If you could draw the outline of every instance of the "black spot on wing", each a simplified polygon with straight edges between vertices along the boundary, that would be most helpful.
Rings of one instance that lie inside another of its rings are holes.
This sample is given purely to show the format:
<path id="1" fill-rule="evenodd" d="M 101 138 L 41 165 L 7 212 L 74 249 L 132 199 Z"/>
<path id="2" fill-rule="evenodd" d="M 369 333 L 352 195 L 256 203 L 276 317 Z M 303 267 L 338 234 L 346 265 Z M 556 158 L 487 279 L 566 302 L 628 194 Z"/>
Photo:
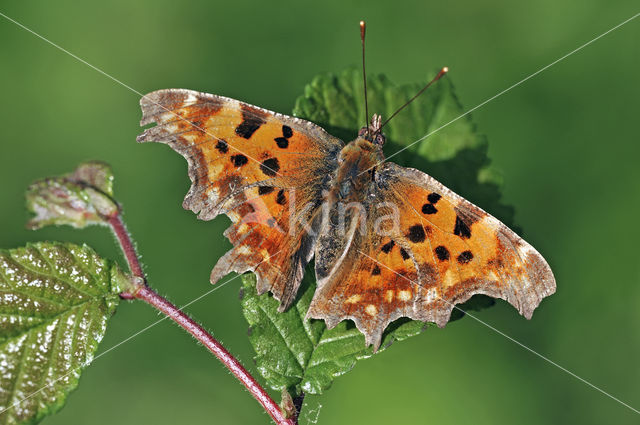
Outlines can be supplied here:
<path id="1" fill-rule="evenodd" d="M 284 189 L 281 189 L 277 194 L 276 198 L 276 202 L 281 205 L 284 205 L 286 202 L 286 198 L 284 194 Z"/>
<path id="2" fill-rule="evenodd" d="M 381 272 L 380 268 L 376 265 L 372 268 L 371 275 L 380 275 L 381 273 Z"/>
<path id="3" fill-rule="evenodd" d="M 228 145 L 226 141 L 222 139 L 220 139 L 217 143 L 215 147 L 221 154 L 226 154 L 228 151 Z"/>
<path id="4" fill-rule="evenodd" d="M 284 149 L 288 148 L 289 144 L 289 140 L 288 139 L 293 136 L 293 130 L 288 126 L 283 124 L 282 128 L 282 132 L 283 136 L 282 137 L 278 137 L 274 139 L 278 147 Z"/>
<path id="5" fill-rule="evenodd" d="M 272 177 L 276 176 L 280 168 L 279 162 L 277 158 L 270 158 L 263 161 L 260 166 L 261 171 L 266 175 Z"/>
<path id="6" fill-rule="evenodd" d="M 461 219 L 459 215 L 457 217 L 456 215 L 456 220 L 454 228 L 454 234 L 461 237 L 462 238 L 467 238 L 467 239 L 471 237 L 471 231 L 468 225 Z"/>
<path id="7" fill-rule="evenodd" d="M 283 125 L 282 128 L 283 137 L 285 138 L 289 138 L 293 136 L 293 132 L 291 128 L 289 126 L 285 125 Z"/>
<path id="8" fill-rule="evenodd" d="M 231 161 L 236 167 L 240 167 L 248 163 L 248 159 L 245 155 L 239 154 L 235 155 L 232 155 L 230 159 L 231 159 Z"/>
<path id="9" fill-rule="evenodd" d="M 265 123 L 265 116 L 264 112 L 252 107 L 243 104 L 241 105 L 242 113 L 242 117 L 243 121 L 236 127 L 235 132 L 237 135 L 243 138 L 248 139 Z"/>
<path id="10" fill-rule="evenodd" d="M 400 251 L 401 257 L 402 255 L 403 260 L 406 260 L 410 258 L 410 256 L 404 248 L 401 248 Z"/>
<path id="11" fill-rule="evenodd" d="M 254 119 L 244 120 L 238 127 L 236 127 L 235 131 L 237 135 L 243 138 L 248 139 L 255 133 L 264 122 L 265 121 Z"/>
<path id="12" fill-rule="evenodd" d="M 428 200 L 431 204 L 435 204 L 441 199 L 441 195 L 440 195 L 437 193 L 433 192 L 429 194 L 427 198 Z"/>
<path id="13" fill-rule="evenodd" d="M 289 145 L 289 141 L 284 137 L 278 137 L 274 139 L 276 143 L 279 148 L 286 149 Z"/>
<path id="14" fill-rule="evenodd" d="M 469 262 L 473 259 L 473 255 L 470 250 L 469 252 L 467 249 L 467 251 L 463 251 L 457 258 L 458 263 L 463 264 L 465 264 Z"/>
<path id="15" fill-rule="evenodd" d="M 411 226 L 408 230 L 407 237 L 411 242 L 416 243 L 420 243 L 425 241 L 426 235 L 423 226 L 419 224 L 418 224 Z"/>
<path id="16" fill-rule="evenodd" d="M 395 243 L 392 239 L 391 241 L 382 246 L 381 249 L 383 252 L 388 254 L 391 250 L 395 244 Z"/>
<path id="17" fill-rule="evenodd" d="M 443 246 L 437 246 L 434 251 L 437 257 L 440 261 L 444 261 L 449 260 L 450 256 L 450 254 L 447 248 Z"/>
<path id="18" fill-rule="evenodd" d="M 265 195 L 270 193 L 273 192 L 274 188 L 275 187 L 269 186 L 259 186 L 258 189 L 258 194 L 261 195 Z"/>
<path id="19" fill-rule="evenodd" d="M 434 205 L 433 205 L 429 203 L 425 203 L 422 207 L 422 213 L 428 215 L 437 213 L 437 210 Z"/>

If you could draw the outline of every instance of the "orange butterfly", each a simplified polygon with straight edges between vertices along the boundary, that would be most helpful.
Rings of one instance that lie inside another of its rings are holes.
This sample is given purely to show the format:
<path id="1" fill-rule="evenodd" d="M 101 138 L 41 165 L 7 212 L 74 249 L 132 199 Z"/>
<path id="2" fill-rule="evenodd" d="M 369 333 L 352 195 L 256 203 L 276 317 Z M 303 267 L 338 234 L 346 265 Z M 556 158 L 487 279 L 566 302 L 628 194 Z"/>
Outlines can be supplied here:
<path id="1" fill-rule="evenodd" d="M 555 279 L 543 256 L 502 223 L 423 172 L 384 161 L 380 116 L 376 115 L 351 143 L 345 144 L 309 121 L 276 113 L 229 98 L 187 90 L 171 89 L 149 93 L 140 100 L 143 113 L 141 124 L 158 123 L 138 136 L 138 142 L 165 142 L 187 159 L 192 185 L 182 205 L 198 214 L 200 219 L 209 220 L 224 212 L 233 222 L 224 234 L 235 246 L 218 261 L 211 274 L 213 284 L 227 273 L 253 271 L 257 276 L 257 293 L 271 291 L 283 311 L 294 302 L 306 266 L 314 255 L 317 286 L 307 317 L 324 319 L 329 329 L 344 319 L 352 319 L 368 343 L 378 347 L 386 325 L 402 316 L 445 326 L 455 305 L 479 293 L 506 300 L 528 319 L 543 298 L 555 292 Z"/>

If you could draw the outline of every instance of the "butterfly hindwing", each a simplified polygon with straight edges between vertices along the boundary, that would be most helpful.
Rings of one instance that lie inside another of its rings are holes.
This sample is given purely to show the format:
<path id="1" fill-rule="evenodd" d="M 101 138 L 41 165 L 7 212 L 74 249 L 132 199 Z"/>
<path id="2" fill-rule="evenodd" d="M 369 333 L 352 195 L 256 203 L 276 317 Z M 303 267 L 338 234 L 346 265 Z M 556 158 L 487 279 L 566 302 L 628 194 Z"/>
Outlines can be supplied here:
<path id="1" fill-rule="evenodd" d="M 182 206 L 198 214 L 200 219 L 209 220 L 224 212 L 233 221 L 225 234 L 234 246 L 214 267 L 211 278 L 212 283 L 230 272 L 254 271 L 258 277 L 258 293 L 271 290 L 284 309 L 293 301 L 302 277 L 304 267 L 312 256 L 315 237 L 303 225 L 312 223 L 323 191 L 327 189 L 328 179 L 337 166 L 336 157 L 343 143 L 312 123 L 276 113 L 228 98 L 188 90 L 170 89 L 153 92 L 140 99 L 143 115 L 141 125 L 157 123 L 138 137 L 139 142 L 164 142 L 187 159 L 188 171 L 192 184 Z"/>

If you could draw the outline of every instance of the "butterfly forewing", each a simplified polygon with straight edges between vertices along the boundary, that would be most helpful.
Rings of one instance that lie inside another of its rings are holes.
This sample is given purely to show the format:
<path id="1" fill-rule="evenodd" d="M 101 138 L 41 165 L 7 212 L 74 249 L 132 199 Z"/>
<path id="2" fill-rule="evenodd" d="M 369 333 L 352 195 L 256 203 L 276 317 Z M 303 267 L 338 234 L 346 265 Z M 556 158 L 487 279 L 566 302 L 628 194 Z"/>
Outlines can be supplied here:
<path id="1" fill-rule="evenodd" d="M 229 272 L 255 271 L 258 277 L 258 289 L 260 293 L 270 290 L 282 303 L 283 309 L 291 303 L 299 286 L 304 267 L 310 259 L 315 238 L 303 225 L 312 222 L 328 179 L 336 167 L 336 156 L 343 143 L 312 123 L 272 112 L 229 98 L 187 90 L 170 89 L 157 91 L 144 96 L 140 101 L 143 113 L 141 124 L 157 123 L 138 137 L 139 142 L 164 142 L 188 160 L 188 170 L 192 185 L 182 205 L 198 214 L 200 219 L 209 220 L 222 213 L 231 217 L 232 225 L 224 233 L 235 247 L 222 257 L 213 270 L 211 278 L 214 282 Z"/>

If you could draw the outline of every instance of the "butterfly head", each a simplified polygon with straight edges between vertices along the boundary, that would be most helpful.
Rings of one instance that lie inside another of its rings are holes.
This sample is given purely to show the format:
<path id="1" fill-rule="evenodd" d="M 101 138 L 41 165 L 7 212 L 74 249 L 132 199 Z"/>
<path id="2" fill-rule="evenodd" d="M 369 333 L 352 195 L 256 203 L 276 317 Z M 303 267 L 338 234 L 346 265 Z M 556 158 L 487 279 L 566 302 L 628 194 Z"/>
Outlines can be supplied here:
<path id="1" fill-rule="evenodd" d="M 369 125 L 360 129 L 358 133 L 358 136 L 372 143 L 379 148 L 382 148 L 386 140 L 385 136 L 381 132 L 381 116 L 377 114 L 373 114 L 371 121 Z"/>

